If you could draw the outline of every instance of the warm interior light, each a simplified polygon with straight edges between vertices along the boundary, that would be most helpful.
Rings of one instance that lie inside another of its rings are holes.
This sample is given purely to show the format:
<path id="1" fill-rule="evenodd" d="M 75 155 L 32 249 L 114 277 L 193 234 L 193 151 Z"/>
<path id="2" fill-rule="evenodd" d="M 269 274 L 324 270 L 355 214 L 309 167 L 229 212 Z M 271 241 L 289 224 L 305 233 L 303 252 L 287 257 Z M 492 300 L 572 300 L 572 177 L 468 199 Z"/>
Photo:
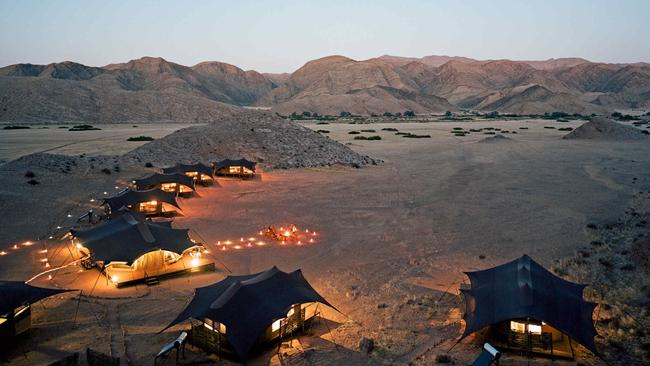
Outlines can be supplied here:
<path id="1" fill-rule="evenodd" d="M 82 247 L 83 246 L 79 243 L 77 243 L 76 246 L 77 249 L 81 249 Z"/>
<path id="2" fill-rule="evenodd" d="M 7 252 L 5 251 L 0 251 L 0 256 L 3 256 L 7 254 Z"/>
<path id="3" fill-rule="evenodd" d="M 529 331 L 531 334 L 540 335 L 542 334 L 542 329 L 541 325 L 529 324 L 528 327 Z"/>
<path id="4" fill-rule="evenodd" d="M 525 333 L 525 325 L 526 324 L 515 321 L 511 321 L 510 323 L 510 327 L 511 331 L 512 331 L 520 333 Z"/>
<path id="5" fill-rule="evenodd" d="M 115 275 L 112 275 L 114 276 L 110 276 L 112 277 L 110 278 L 113 283 L 117 283 L 119 281 L 119 277 Z"/>
<path id="6" fill-rule="evenodd" d="M 198 267 L 200 262 L 198 257 L 195 257 L 191 259 L 190 263 L 192 267 Z"/>
<path id="7" fill-rule="evenodd" d="M 51 266 L 48 261 L 47 263 L 46 261 L 45 266 L 46 268 L 50 268 Z"/>
<path id="8" fill-rule="evenodd" d="M 26 241 L 22 244 L 25 246 L 29 246 L 33 244 L 31 241 Z"/>
<path id="9" fill-rule="evenodd" d="M 274 332 L 279 330 L 280 328 L 281 323 L 281 319 L 278 319 L 272 323 L 272 331 Z"/>

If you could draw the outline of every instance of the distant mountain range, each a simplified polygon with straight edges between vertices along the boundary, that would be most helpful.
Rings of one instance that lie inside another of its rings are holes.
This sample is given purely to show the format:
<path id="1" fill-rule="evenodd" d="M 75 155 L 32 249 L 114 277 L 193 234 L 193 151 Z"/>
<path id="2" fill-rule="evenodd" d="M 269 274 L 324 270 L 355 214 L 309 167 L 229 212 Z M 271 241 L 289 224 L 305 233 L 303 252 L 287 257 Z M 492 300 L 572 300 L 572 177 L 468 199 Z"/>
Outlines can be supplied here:
<path id="1" fill-rule="evenodd" d="M 504 113 L 537 114 L 557 111 L 586 114 L 605 114 L 617 109 L 639 108 L 650 109 L 650 63 L 612 64 L 595 63 L 579 58 L 550 59 L 545 61 L 476 60 L 463 57 L 431 56 L 412 58 L 387 55 L 359 62 L 343 56 L 330 56 L 308 62 L 292 74 L 264 74 L 254 71 L 245 71 L 235 66 L 218 62 L 205 62 L 189 67 L 150 57 L 99 67 L 91 67 L 72 62 L 65 62 L 46 65 L 18 64 L 0 68 L 0 121 L 23 122 L 160 122 L 167 121 L 190 122 L 206 122 L 218 115 L 238 113 L 240 106 L 267 107 L 282 114 L 307 111 L 323 114 L 338 114 L 343 111 L 366 115 L 411 110 L 417 113 L 437 113 L 461 110 L 496 111 Z"/>

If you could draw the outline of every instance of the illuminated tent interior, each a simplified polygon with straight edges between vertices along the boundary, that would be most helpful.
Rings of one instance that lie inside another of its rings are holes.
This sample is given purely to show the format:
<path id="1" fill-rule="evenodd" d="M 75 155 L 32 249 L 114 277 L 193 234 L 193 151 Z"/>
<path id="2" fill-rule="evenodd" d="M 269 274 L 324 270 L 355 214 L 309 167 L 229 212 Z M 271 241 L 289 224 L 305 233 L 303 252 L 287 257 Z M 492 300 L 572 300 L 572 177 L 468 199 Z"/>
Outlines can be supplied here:
<path id="1" fill-rule="evenodd" d="M 465 313 L 463 318 L 466 324 L 463 338 L 475 332 L 479 338 L 485 338 L 498 348 L 508 349 L 532 353 L 574 358 L 573 340 L 595 353 L 594 337 L 596 333 L 592 316 L 596 304 L 583 300 L 583 291 L 586 286 L 569 282 L 556 276 L 541 266 L 528 256 L 524 255 L 518 259 L 490 269 L 466 273 L 472 284 L 467 288 L 461 288 L 465 301 Z"/>
<path id="2" fill-rule="evenodd" d="M 222 353 L 234 352 L 242 361 L 246 360 L 256 344 L 262 344 L 295 332 L 303 328 L 306 322 L 318 315 L 318 302 L 336 309 L 313 289 L 303 276 L 300 270 L 289 273 L 280 271 L 276 266 L 266 271 L 249 275 L 227 277 L 221 281 L 205 287 L 197 288 L 193 298 L 189 304 L 165 329 L 191 318 L 201 322 L 197 325 L 193 325 L 190 334 L 190 342 L 211 352 Z"/>
<path id="3" fill-rule="evenodd" d="M 249 177 L 255 175 L 256 163 L 243 158 L 236 160 L 227 159 L 220 161 L 214 163 L 215 175 L 232 176 Z"/>
<path id="4" fill-rule="evenodd" d="M 117 195 L 109 198 L 104 199 L 103 204 L 106 208 L 109 215 L 114 212 L 119 210 L 124 207 L 132 211 L 142 213 L 148 215 L 160 215 L 168 212 L 162 204 L 167 204 L 180 209 L 175 197 L 175 193 L 171 192 L 166 192 L 159 189 L 153 189 L 140 191 L 136 190 L 127 189 Z"/>
<path id="5" fill-rule="evenodd" d="M 158 188 L 166 192 L 171 192 L 178 195 L 190 195 L 195 190 L 194 183 L 194 179 L 191 177 L 181 173 L 170 173 L 166 174 L 154 173 L 144 178 L 134 180 L 133 182 L 137 190 L 146 190 Z"/>
<path id="6" fill-rule="evenodd" d="M 90 229 L 81 231 L 71 230 L 71 234 L 77 242 L 77 249 L 83 254 L 91 256 L 92 260 L 99 262 L 101 268 L 108 278 L 115 284 L 119 286 L 153 277 L 159 278 L 182 272 L 191 272 L 214 269 L 214 262 L 202 255 L 204 248 L 190 239 L 187 229 L 175 229 L 171 227 L 171 222 L 151 222 L 130 213 L 125 213 L 120 216 Z"/>
<path id="7" fill-rule="evenodd" d="M 31 304 L 53 295 L 65 292 L 70 290 L 53 289 L 36 287 L 26 284 L 21 281 L 0 281 L 0 337 L 12 337 L 23 333 L 29 329 L 31 325 Z"/>
<path id="8" fill-rule="evenodd" d="M 163 173 L 167 174 L 174 173 L 181 173 L 193 178 L 196 183 L 204 184 L 208 184 L 212 181 L 214 177 L 213 173 L 213 169 L 209 166 L 202 163 L 186 164 L 179 163 L 171 167 L 167 167 L 162 169 Z"/>

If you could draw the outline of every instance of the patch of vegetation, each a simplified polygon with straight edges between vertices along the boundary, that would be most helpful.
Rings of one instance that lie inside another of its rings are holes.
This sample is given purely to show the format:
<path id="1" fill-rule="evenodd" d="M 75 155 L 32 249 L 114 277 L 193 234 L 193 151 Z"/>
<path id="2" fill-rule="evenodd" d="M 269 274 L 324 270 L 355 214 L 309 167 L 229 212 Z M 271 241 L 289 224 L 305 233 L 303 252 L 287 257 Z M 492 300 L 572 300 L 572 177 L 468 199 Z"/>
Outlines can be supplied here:
<path id="1" fill-rule="evenodd" d="M 402 134 L 402 137 L 407 138 L 429 138 L 432 136 L 428 135 L 419 135 L 411 133 L 405 133 L 407 134 Z"/>
<path id="2" fill-rule="evenodd" d="M 27 178 L 33 178 L 35 177 L 35 173 L 31 171 L 27 171 L 24 176 Z"/>
<path id="3" fill-rule="evenodd" d="M 488 132 L 484 132 L 484 134 L 489 135 L 495 135 L 496 133 L 492 131 L 486 131 Z"/>
<path id="4" fill-rule="evenodd" d="M 356 136 L 355 135 L 354 140 L 368 140 L 370 141 L 379 140 L 383 139 L 379 136 Z"/>
<path id="5" fill-rule="evenodd" d="M 377 131 L 373 129 L 362 129 L 361 132 L 374 133 Z"/>
<path id="6" fill-rule="evenodd" d="M 328 125 L 329 123 L 324 121 L 320 121 L 315 124 L 319 125 Z"/>
<path id="7" fill-rule="evenodd" d="M 31 179 L 26 182 L 31 185 L 36 185 L 40 184 L 40 182 L 34 179 Z"/>
<path id="8" fill-rule="evenodd" d="M 349 131 L 348 134 L 357 135 L 355 134 L 360 134 L 360 132 L 358 131 Z"/>
<path id="9" fill-rule="evenodd" d="M 85 125 L 76 125 L 69 129 L 68 131 L 82 131 L 97 130 L 101 130 L 101 128 L 98 128 L 91 125 L 83 124 Z"/>
<path id="10" fill-rule="evenodd" d="M 414 111 L 412 111 L 408 110 L 403 113 L 404 118 L 405 117 L 415 117 L 416 115 Z"/>
<path id="11" fill-rule="evenodd" d="M 4 128 L 2 129 L 6 130 L 11 130 L 24 129 L 28 129 L 32 128 L 30 126 L 16 125 L 10 125 L 2 127 Z"/>
<path id="12" fill-rule="evenodd" d="M 321 133 L 326 134 L 330 133 L 330 131 L 326 130 L 318 129 L 320 130 L 316 130 L 317 133 Z"/>
<path id="13" fill-rule="evenodd" d="M 147 162 L 146 164 L 145 162 L 145 167 L 150 168 L 152 168 L 154 166 L 151 162 Z"/>
<path id="14" fill-rule="evenodd" d="M 559 128 L 558 131 L 571 131 L 574 129 L 570 127 L 565 127 L 563 128 Z"/>
<path id="15" fill-rule="evenodd" d="M 380 130 L 385 131 L 389 131 L 396 132 L 399 130 L 396 128 L 383 128 Z"/>
<path id="16" fill-rule="evenodd" d="M 456 131 L 460 131 L 458 130 L 462 131 L 464 129 L 461 127 L 454 127 L 453 130 Z"/>
<path id="17" fill-rule="evenodd" d="M 110 175 L 112 173 L 110 169 L 106 168 L 102 168 L 104 169 L 101 169 L 101 172 L 107 175 Z"/>
<path id="18" fill-rule="evenodd" d="M 135 137 L 130 137 L 126 140 L 129 141 L 153 141 L 154 139 L 153 137 L 147 136 L 139 136 Z"/>
<path id="19" fill-rule="evenodd" d="M 544 126 L 545 129 L 555 129 L 555 127 L 553 126 Z"/>

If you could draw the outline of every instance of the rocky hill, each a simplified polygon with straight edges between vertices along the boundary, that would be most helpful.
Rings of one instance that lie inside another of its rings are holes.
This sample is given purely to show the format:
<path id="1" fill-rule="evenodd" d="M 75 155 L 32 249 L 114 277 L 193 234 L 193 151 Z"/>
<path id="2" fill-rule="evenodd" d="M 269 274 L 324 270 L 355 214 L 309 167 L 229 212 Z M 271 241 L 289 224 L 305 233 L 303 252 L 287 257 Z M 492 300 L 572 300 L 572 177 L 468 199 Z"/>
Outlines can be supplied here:
<path id="1" fill-rule="evenodd" d="M 650 109 L 650 65 L 645 63 L 627 64 L 600 64 L 577 58 L 553 59 L 542 61 L 476 60 L 462 57 L 432 56 L 409 58 L 388 55 L 361 61 L 337 55 L 310 61 L 291 74 L 263 74 L 220 62 L 205 62 L 189 67 L 170 62 L 160 58 L 146 57 L 124 63 L 93 67 L 67 62 L 44 65 L 18 64 L 0 68 L 0 122 L 165 122 L 209 122 L 220 116 L 240 113 L 238 106 L 268 107 L 281 114 L 308 111 L 323 114 L 338 114 L 343 111 L 366 115 L 411 110 L 417 113 L 439 113 L 461 109 L 523 114 L 538 114 L 558 111 L 572 113 L 605 115 L 617 109 Z"/>

